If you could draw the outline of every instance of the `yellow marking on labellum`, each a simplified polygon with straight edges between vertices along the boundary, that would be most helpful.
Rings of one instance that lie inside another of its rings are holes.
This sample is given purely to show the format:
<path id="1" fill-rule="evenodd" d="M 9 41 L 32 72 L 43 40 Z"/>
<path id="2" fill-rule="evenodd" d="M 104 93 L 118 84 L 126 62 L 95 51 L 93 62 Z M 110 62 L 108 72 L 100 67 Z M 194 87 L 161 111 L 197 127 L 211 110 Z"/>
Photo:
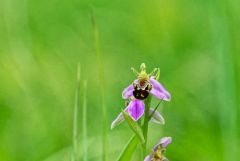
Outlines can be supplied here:
<path id="1" fill-rule="evenodd" d="M 157 149 L 154 154 L 154 158 L 157 159 L 162 159 L 162 151 L 161 146 L 158 146 Z"/>

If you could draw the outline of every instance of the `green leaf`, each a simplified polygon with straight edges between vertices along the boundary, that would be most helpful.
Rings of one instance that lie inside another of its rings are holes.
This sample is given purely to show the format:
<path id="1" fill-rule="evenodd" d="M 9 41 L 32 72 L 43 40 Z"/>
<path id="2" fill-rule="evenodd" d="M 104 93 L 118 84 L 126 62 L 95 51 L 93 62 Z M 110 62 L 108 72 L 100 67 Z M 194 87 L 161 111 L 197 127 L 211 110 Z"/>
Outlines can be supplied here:
<path id="1" fill-rule="evenodd" d="M 132 136 L 128 143 L 127 143 L 125 147 L 119 156 L 117 160 L 118 161 L 130 161 L 131 158 L 134 152 L 137 147 L 139 140 L 138 142 L 138 138 L 135 134 L 134 136 Z"/>
<path id="2" fill-rule="evenodd" d="M 142 131 L 141 127 L 139 126 L 137 122 L 133 121 L 132 119 L 127 112 L 123 111 L 122 110 L 123 115 L 129 126 L 137 136 L 142 144 L 146 143 L 145 142 L 145 141 Z"/>

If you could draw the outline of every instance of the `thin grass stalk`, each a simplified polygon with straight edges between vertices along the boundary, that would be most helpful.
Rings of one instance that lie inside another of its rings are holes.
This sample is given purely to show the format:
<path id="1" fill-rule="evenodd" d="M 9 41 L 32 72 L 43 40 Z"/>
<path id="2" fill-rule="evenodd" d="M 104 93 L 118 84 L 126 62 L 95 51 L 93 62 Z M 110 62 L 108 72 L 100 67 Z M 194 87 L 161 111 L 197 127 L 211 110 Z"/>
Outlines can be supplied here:
<path id="1" fill-rule="evenodd" d="M 101 134 L 102 142 L 102 149 L 103 153 L 102 158 L 103 161 L 108 161 L 107 155 L 108 153 L 108 144 L 107 125 L 107 117 L 106 108 L 104 88 L 105 87 L 104 82 L 104 73 L 102 57 L 100 46 L 99 33 L 98 26 L 97 28 L 96 20 L 93 7 L 92 6 L 91 15 L 92 23 L 94 35 L 94 43 L 97 60 L 97 64 L 99 71 L 99 78 L 100 86 L 101 100 L 102 118 L 102 136 Z"/>
<path id="2" fill-rule="evenodd" d="M 83 123 L 83 161 L 88 161 L 88 144 L 87 131 L 88 133 L 87 124 L 87 82 L 85 79 L 83 86 L 83 112 L 82 110 L 83 116 L 83 121 L 82 119 Z"/>
<path id="3" fill-rule="evenodd" d="M 78 137 L 77 139 L 78 133 L 78 112 L 80 101 L 79 94 L 80 96 L 80 74 L 81 70 L 80 68 L 80 64 L 78 64 L 77 71 L 77 81 L 75 97 L 75 103 L 73 111 L 73 135 L 72 142 L 73 146 L 72 159 L 70 160 L 74 161 L 77 161 L 78 143 Z"/>
<path id="4" fill-rule="evenodd" d="M 210 11 L 212 18 L 211 20 L 214 45 L 217 60 L 218 64 L 217 77 L 216 84 L 217 82 L 217 94 L 219 105 L 218 103 L 219 115 L 219 121 L 221 129 L 221 135 L 223 150 L 223 160 L 226 161 L 232 160 L 236 160 L 238 152 L 238 144 L 236 140 L 238 140 L 237 135 L 237 107 L 235 78 L 234 71 L 234 59 L 231 48 L 230 27 L 228 24 L 229 16 L 229 12 L 230 12 L 227 8 L 227 1 L 215 1 L 211 6 Z"/>

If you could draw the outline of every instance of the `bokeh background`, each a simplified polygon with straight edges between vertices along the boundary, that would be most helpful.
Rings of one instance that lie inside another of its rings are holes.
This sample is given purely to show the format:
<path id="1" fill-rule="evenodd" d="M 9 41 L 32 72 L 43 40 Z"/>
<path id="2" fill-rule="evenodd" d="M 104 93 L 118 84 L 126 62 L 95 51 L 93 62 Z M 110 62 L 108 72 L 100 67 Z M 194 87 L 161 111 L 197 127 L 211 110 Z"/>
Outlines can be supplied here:
<path id="1" fill-rule="evenodd" d="M 141 63 L 145 62 L 149 72 L 155 67 L 161 67 L 160 80 L 172 95 L 172 101 L 162 103 L 160 110 L 167 123 L 163 126 L 150 124 L 149 131 L 149 150 L 163 136 L 173 136 L 173 143 L 169 146 L 166 156 L 173 161 L 238 161 L 240 157 L 239 99 L 240 85 L 239 71 L 240 67 L 240 31 L 240 1 L 236 0 L 184 0 L 180 1 L 176 0 L 100 0 L 96 1 L 86 0 L 0 0 L 0 161 L 71 161 L 73 124 L 73 111 L 75 99 L 77 64 L 81 63 L 81 77 L 80 96 L 82 96 L 82 85 L 84 80 L 88 81 L 87 92 L 87 118 L 88 132 L 87 147 L 82 147 L 82 97 L 80 97 L 80 105 L 78 123 L 79 160 L 82 160 L 84 148 L 88 148 L 88 161 L 101 161 L 102 155 L 101 135 L 103 119 L 107 121 L 108 153 L 108 160 L 115 160 L 128 140 L 133 134 L 125 122 L 113 130 L 109 130 L 111 122 L 118 114 L 124 105 L 121 95 L 122 89 L 132 82 L 135 76 L 131 71 L 130 67 L 138 68 Z M 95 19 L 98 27 L 102 61 L 104 72 L 100 71 L 97 61 L 94 44 L 93 28 L 90 15 L 91 9 L 95 14 Z M 101 104 L 101 86 L 104 90 L 107 116 L 103 118 Z M 140 161 L 140 155 L 138 148 L 131 160 Z M 104 73 L 104 83 L 99 82 L 99 73 Z M 153 106 L 158 103 L 154 99 Z"/>

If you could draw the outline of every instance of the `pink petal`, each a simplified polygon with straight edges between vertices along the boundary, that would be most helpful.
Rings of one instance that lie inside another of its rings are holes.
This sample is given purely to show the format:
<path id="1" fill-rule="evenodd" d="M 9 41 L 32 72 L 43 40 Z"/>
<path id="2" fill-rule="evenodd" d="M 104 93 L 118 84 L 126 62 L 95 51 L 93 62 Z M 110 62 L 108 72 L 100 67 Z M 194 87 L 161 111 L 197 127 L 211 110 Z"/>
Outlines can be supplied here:
<path id="1" fill-rule="evenodd" d="M 132 119 L 136 121 L 144 114 L 144 107 L 145 107 L 144 103 L 140 100 L 139 100 L 135 99 L 137 100 L 132 100 L 129 104 L 127 108 L 128 110 L 128 112 Z"/>
<path id="2" fill-rule="evenodd" d="M 161 144 L 163 148 L 165 148 L 172 142 L 172 138 L 170 137 L 165 137 L 161 139 L 159 143 L 160 144 Z"/>
<path id="3" fill-rule="evenodd" d="M 153 149 L 153 151 L 156 151 L 159 145 L 160 146 L 164 148 L 165 148 L 172 142 L 172 138 L 170 137 L 164 137 L 162 138 L 161 139 L 158 143 L 158 144 L 155 145 Z"/>
<path id="4" fill-rule="evenodd" d="M 165 121 L 163 117 L 156 109 L 155 113 L 153 108 L 150 108 L 149 112 L 149 116 L 150 114 L 151 116 L 154 111 L 153 117 L 152 115 L 151 121 L 158 124 L 165 124 Z"/>
<path id="5" fill-rule="evenodd" d="M 132 84 L 130 85 L 126 88 L 124 89 L 122 93 L 122 97 L 123 99 L 127 99 L 132 96 L 133 96 L 133 92 L 134 88 Z"/>
<path id="6" fill-rule="evenodd" d="M 151 156 L 149 155 L 145 157 L 144 161 L 151 161 Z"/>
<path id="7" fill-rule="evenodd" d="M 167 100 L 165 101 L 170 101 L 171 97 L 170 93 L 163 87 L 164 86 L 152 77 L 150 79 L 150 83 L 152 86 L 152 90 L 150 92 L 151 94 L 160 99 Z"/>

